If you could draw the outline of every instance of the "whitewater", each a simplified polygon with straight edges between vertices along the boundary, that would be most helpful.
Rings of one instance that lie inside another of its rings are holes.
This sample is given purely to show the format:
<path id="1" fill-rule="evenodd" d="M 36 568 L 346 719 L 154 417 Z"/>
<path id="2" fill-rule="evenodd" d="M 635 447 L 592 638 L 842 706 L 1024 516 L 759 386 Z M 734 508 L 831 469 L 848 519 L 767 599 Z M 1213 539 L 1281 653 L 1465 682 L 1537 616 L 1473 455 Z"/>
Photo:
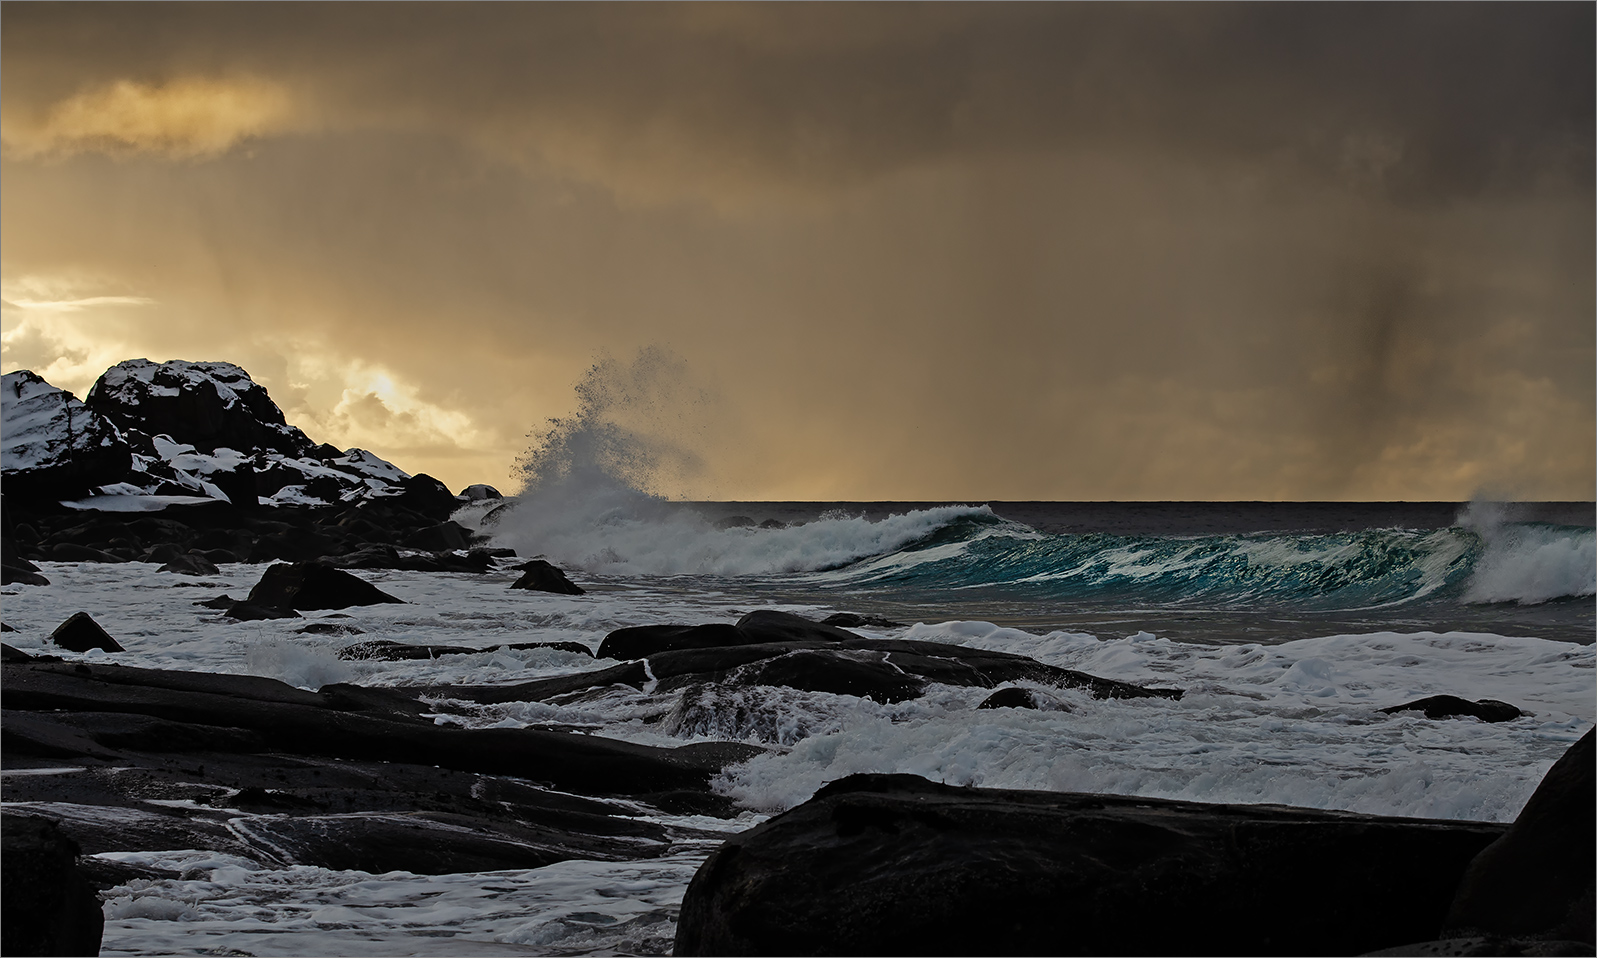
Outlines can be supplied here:
<path id="1" fill-rule="evenodd" d="M 1185 689 L 1183 699 L 1095 699 L 1074 690 L 1046 689 L 1045 709 L 975 709 L 991 690 L 934 685 L 924 697 L 887 705 L 856 697 L 779 688 L 690 690 L 664 695 L 618 687 L 542 701 L 452 709 L 442 693 L 438 720 L 476 726 L 563 728 L 656 746 L 736 739 L 771 751 L 725 770 L 714 786 L 744 809 L 735 820 L 692 817 L 693 827 L 729 836 L 806 799 L 823 783 L 857 772 L 908 772 L 951 784 L 1283 804 L 1405 816 L 1511 822 L 1547 769 L 1597 718 L 1593 617 L 1597 564 L 1590 504 L 1538 507 L 1338 505 L 1336 515 L 1302 504 L 1035 504 L 681 503 L 578 477 L 514 501 L 471 503 L 456 518 L 524 556 L 545 555 L 589 591 L 580 597 L 508 590 L 516 571 L 465 574 L 364 571 L 359 575 L 405 601 L 282 620 L 231 622 L 194 603 L 225 592 L 240 596 L 260 578 L 262 566 L 224 565 L 216 576 L 173 576 L 139 564 L 39 563 L 54 588 L 4 590 L 9 644 L 46 653 L 49 632 L 72 612 L 87 611 L 129 649 L 64 657 L 141 666 L 263 675 L 311 690 L 332 681 L 382 685 L 497 684 L 602 667 L 608 662 L 555 649 L 500 650 L 417 661 L 343 661 L 336 654 L 352 637 L 298 633 L 308 620 L 358 627 L 363 639 L 485 647 L 512 642 L 576 641 L 595 650 L 608 632 L 625 626 L 730 622 L 752 609 L 775 608 L 817 618 L 842 611 L 868 616 L 855 632 L 1012 652 L 1111 679 Z M 713 840 L 647 862 L 566 862 L 532 870 L 429 876 L 276 867 L 187 848 L 107 855 L 174 869 L 181 879 L 133 881 L 108 893 L 103 954 L 387 955 L 668 953 L 685 886 Z M 1527 714 L 1500 724 L 1379 710 L 1435 693 L 1509 702 Z M 100 813 L 48 802 L 56 817 Z M 639 804 L 638 817 L 685 822 Z"/>

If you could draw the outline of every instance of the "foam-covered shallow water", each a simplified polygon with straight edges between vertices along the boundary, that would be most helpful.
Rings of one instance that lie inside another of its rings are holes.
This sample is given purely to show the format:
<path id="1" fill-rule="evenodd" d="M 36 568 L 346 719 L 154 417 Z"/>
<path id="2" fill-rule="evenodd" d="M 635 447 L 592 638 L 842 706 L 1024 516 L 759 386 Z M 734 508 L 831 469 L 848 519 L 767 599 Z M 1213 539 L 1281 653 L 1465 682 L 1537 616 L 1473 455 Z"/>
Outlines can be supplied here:
<path id="1" fill-rule="evenodd" d="M 530 503 L 483 526 L 526 555 L 544 552 L 590 592 L 569 597 L 507 588 L 517 574 L 358 573 L 406 604 L 359 607 L 295 619 L 232 623 L 194 602 L 226 592 L 239 598 L 260 578 L 262 566 L 228 565 L 206 578 L 157 573 L 150 565 L 40 563 L 52 585 L 3 590 L 9 645 L 48 652 L 48 633 L 71 613 L 88 610 L 128 651 L 67 657 L 152 667 L 260 674 L 308 688 L 335 681 L 383 685 L 494 684 L 604 666 L 604 661 L 553 649 L 501 650 L 405 662 L 343 661 L 340 647 L 368 639 L 485 648 L 503 643 L 573 641 L 594 647 L 620 626 L 731 621 L 757 607 L 817 616 L 837 611 L 878 612 L 905 624 L 857 631 L 1013 652 L 1113 679 L 1185 689 L 1183 699 L 1096 700 L 1076 691 L 1048 689 L 1049 709 L 976 709 L 990 690 L 933 685 L 923 697 L 891 705 L 814 691 L 694 688 L 659 696 L 619 688 L 542 702 L 463 708 L 449 719 L 477 726 L 557 725 L 651 745 L 739 739 L 773 751 L 724 771 L 714 786 L 747 809 L 743 819 L 697 826 L 734 832 L 806 799 L 823 783 L 855 772 L 910 772 L 953 784 L 1129 794 L 1219 802 L 1267 802 L 1395 815 L 1510 822 L 1551 763 L 1593 723 L 1597 702 L 1591 622 L 1596 564 L 1589 525 L 1477 512 L 1404 525 L 1248 529 L 1249 522 L 1215 523 L 1160 537 L 1134 525 L 1060 531 L 1069 516 L 1016 521 L 1003 507 L 687 506 L 619 497 L 594 511 L 516 518 Z M 104 954 L 596 954 L 668 952 L 681 893 L 708 847 L 646 862 L 567 862 L 529 871 L 433 876 L 271 868 L 193 850 L 168 849 L 111 856 L 177 869 L 182 879 L 133 882 L 109 892 Z M 1528 714 L 1505 724 L 1379 710 L 1436 693 L 1510 701 Z M 300 633 L 311 622 L 351 626 L 359 635 Z M 481 524 L 486 505 L 461 516 Z"/>

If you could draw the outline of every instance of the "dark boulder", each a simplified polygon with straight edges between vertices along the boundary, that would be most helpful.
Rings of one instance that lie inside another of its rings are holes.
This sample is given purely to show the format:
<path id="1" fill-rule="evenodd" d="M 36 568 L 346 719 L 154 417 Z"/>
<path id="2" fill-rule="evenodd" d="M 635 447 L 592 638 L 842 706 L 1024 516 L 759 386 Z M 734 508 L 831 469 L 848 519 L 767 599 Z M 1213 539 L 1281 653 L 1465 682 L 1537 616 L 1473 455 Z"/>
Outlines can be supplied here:
<path id="1" fill-rule="evenodd" d="M 240 600 L 229 605 L 223 613 L 226 617 L 239 621 L 250 621 L 301 617 L 294 610 L 271 606 L 267 606 L 245 600 Z"/>
<path id="2" fill-rule="evenodd" d="M 461 550 L 467 549 L 470 531 L 457 523 L 447 521 L 420 529 L 404 539 L 403 544 L 410 548 L 432 551 Z"/>
<path id="3" fill-rule="evenodd" d="M 981 709 L 1016 708 L 1065 711 L 1070 710 L 1055 698 L 1038 690 L 1019 687 L 1009 687 L 998 690 L 981 702 L 976 708 Z"/>
<path id="4" fill-rule="evenodd" d="M 127 560 L 118 556 L 99 549 L 68 542 L 62 542 L 50 546 L 48 552 L 51 561 L 66 562 L 84 562 L 119 563 Z"/>
<path id="5" fill-rule="evenodd" d="M 683 900 L 675 945 L 676 955 L 923 954 L 1358 954 L 1434 935 L 1468 861 L 1505 830 L 1495 824 L 1394 818 L 1266 805 L 1216 805 L 1133 797 L 958 788 L 907 775 L 856 775 L 825 786 L 809 801 L 727 841 L 698 869 Z"/>
<path id="6" fill-rule="evenodd" d="M 432 659 L 442 655 L 479 653 L 486 650 L 472 647 L 443 645 L 420 645 L 387 640 L 370 640 L 352 644 L 341 649 L 337 653 L 338 658 L 346 660 L 407 661 Z M 309 626 L 299 631 L 304 632 L 316 627 Z"/>
<path id="7" fill-rule="evenodd" d="M 327 622 L 314 622 L 295 631 L 300 634 L 333 635 L 342 636 L 364 634 L 364 630 L 352 625 Z"/>
<path id="8" fill-rule="evenodd" d="M 1494 700 L 1471 701 L 1452 695 L 1438 695 L 1379 710 L 1388 715 L 1404 711 L 1422 711 L 1428 719 L 1439 719 L 1459 717 L 1473 717 L 1485 722 L 1501 722 L 1515 720 L 1525 713 L 1510 704 Z"/>
<path id="9" fill-rule="evenodd" d="M 745 615 L 737 621 L 737 626 L 746 636 L 749 643 L 805 641 L 844 641 L 861 638 L 856 634 L 834 626 L 815 622 L 793 614 L 774 610 L 756 610 Z"/>
<path id="10" fill-rule="evenodd" d="M 193 575 L 216 575 L 219 571 L 217 566 L 204 555 L 195 553 L 188 553 L 179 556 L 161 566 L 157 571 Z"/>
<path id="11" fill-rule="evenodd" d="M 125 651 L 87 612 L 79 612 L 72 615 L 54 630 L 50 638 L 54 644 L 70 651 L 82 653 L 95 648 L 108 652 L 120 652 Z"/>
<path id="12" fill-rule="evenodd" d="M 1585 942 L 1589 951 L 1596 940 L 1597 854 L 1597 771 L 1593 731 L 1589 731 L 1552 766 L 1507 833 L 1483 851 L 1468 865 L 1445 922 L 1453 937 L 1472 934 L 1507 937 L 1534 937 Z"/>
<path id="13" fill-rule="evenodd" d="M 503 498 L 500 492 L 491 485 L 479 483 L 470 485 L 463 489 L 459 497 L 469 501 L 498 500 Z"/>
<path id="14" fill-rule="evenodd" d="M 268 568 L 245 600 L 254 605 L 282 609 L 307 610 L 336 609 L 354 606 L 403 602 L 351 573 L 316 562 L 301 562 L 290 564 L 276 564 Z"/>
<path id="15" fill-rule="evenodd" d="M 171 542 L 162 542 L 147 548 L 138 561 L 149 563 L 157 563 L 164 564 L 174 561 L 186 553 L 181 546 Z"/>
<path id="16" fill-rule="evenodd" d="M 542 591 L 568 595 L 583 595 L 586 591 L 571 582 L 561 570 L 544 560 L 533 559 L 517 567 L 523 571 L 523 575 L 512 584 L 511 589 L 520 589 Z"/>
<path id="17" fill-rule="evenodd" d="M 447 519 L 461 504 L 442 482 L 424 473 L 419 473 L 396 483 L 403 491 L 394 500 L 396 505 L 432 518 L 435 522 Z"/>
<path id="18" fill-rule="evenodd" d="M 243 510 L 253 510 L 259 507 L 259 496 L 257 482 L 257 473 L 252 461 L 245 461 L 234 470 L 216 470 L 203 477 L 217 487 L 234 507 Z"/>
<path id="19" fill-rule="evenodd" d="M 239 600 L 235 599 L 227 594 L 223 594 L 214 598 L 205 600 L 199 600 L 192 604 L 216 610 L 225 610 L 237 604 Z"/>
<path id="20" fill-rule="evenodd" d="M 732 685 L 766 685 L 857 696 L 888 704 L 919 697 L 925 691 L 926 681 L 908 674 L 888 661 L 884 653 L 831 650 L 800 650 L 760 661 L 736 670 L 726 681 Z"/>
<path id="21" fill-rule="evenodd" d="M 20 956 L 98 956 L 105 922 L 94 886 L 78 871 L 79 846 L 61 833 L 55 821 L 10 811 L 0 818 L 0 896 L 3 900 L 4 921 L 0 923 L 0 954 Z"/>
<path id="22" fill-rule="evenodd" d="M 756 523 L 751 517 L 743 515 L 735 515 L 721 518 L 715 521 L 714 526 L 718 529 L 747 528 L 755 527 Z"/>
<path id="23" fill-rule="evenodd" d="M 747 636 L 733 624 L 707 624 L 696 626 L 669 625 L 629 627 L 611 631 L 601 643 L 597 654 L 599 658 L 632 659 L 644 658 L 660 652 L 685 649 L 715 648 L 750 644 Z"/>

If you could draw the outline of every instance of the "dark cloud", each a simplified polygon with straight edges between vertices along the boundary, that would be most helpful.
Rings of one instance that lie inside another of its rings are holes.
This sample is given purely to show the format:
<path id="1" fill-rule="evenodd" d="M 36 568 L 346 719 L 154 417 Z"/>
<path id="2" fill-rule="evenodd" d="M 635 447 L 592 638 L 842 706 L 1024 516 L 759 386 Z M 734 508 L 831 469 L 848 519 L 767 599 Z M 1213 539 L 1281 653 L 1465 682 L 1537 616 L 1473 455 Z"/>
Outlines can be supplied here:
<path id="1" fill-rule="evenodd" d="M 572 411 L 572 386 L 598 357 L 662 343 L 724 397 L 695 447 L 727 495 L 1073 498 L 1464 497 L 1488 479 L 1532 495 L 1588 496 L 1593 477 L 1593 7 L 1573 4 L 937 4 L 931 5 L 9 4 L 0 11 L 0 104 L 8 150 L 1 189 L 6 279 L 92 273 L 110 288 L 159 302 L 87 333 L 151 352 L 200 348 L 244 362 L 299 408 L 377 427 L 361 403 L 410 431 L 392 445 L 506 471 L 532 425 Z M 14 355 L 85 348 L 30 321 L 6 342 Z M 374 394 L 366 367 L 392 372 L 411 392 Z M 450 447 L 448 416 L 469 415 L 477 432 Z M 130 102 L 150 113 L 142 125 L 111 122 Z"/>

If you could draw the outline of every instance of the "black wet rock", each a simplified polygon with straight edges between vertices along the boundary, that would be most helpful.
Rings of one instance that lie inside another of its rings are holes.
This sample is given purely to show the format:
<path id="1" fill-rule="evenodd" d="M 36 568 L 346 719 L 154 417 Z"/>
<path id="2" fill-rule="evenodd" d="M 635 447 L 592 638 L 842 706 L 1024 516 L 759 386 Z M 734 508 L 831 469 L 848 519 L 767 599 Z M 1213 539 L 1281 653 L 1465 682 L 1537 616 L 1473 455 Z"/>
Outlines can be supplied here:
<path id="1" fill-rule="evenodd" d="M 796 651 L 766 659 L 733 671 L 725 680 L 729 685 L 780 686 L 803 690 L 853 695 L 885 704 L 895 703 L 919 697 L 924 693 L 927 682 L 890 663 L 886 653 L 857 650 L 845 651 L 826 649 Z"/>
<path id="2" fill-rule="evenodd" d="M 251 602 L 247 600 L 233 602 L 224 610 L 224 616 L 239 621 L 253 621 L 300 617 L 299 613 L 293 610 Z"/>
<path id="3" fill-rule="evenodd" d="M 5 916 L 0 925 L 0 954 L 19 956 L 94 956 L 99 954 L 104 922 L 100 901 L 91 882 L 78 870 L 79 845 L 61 833 L 56 821 L 9 810 L 0 820 L 0 910 Z"/>
<path id="4" fill-rule="evenodd" d="M 866 682 L 858 687 L 896 698 L 928 683 L 994 688 L 1005 683 L 1022 681 L 1062 688 L 1083 688 L 1098 698 L 1181 698 L 1182 690 L 1144 687 L 1051 666 L 1020 655 L 924 641 L 868 638 L 833 629 L 849 638 L 837 640 L 796 640 L 666 650 L 608 669 L 508 685 L 486 687 L 454 686 L 423 689 L 427 695 L 442 695 L 483 703 L 544 700 L 559 695 L 620 683 L 641 690 L 652 680 L 656 691 L 669 692 L 706 682 L 728 682 L 745 686 L 760 682 L 775 684 L 794 682 L 830 690 L 845 684 L 843 675 L 871 672 L 886 684 Z M 801 651 L 829 652 L 841 657 L 828 662 L 811 658 L 755 670 L 744 667 Z"/>
<path id="5" fill-rule="evenodd" d="M 70 651 L 82 653 L 96 648 L 108 652 L 120 652 L 125 651 L 87 612 L 78 612 L 71 616 L 55 629 L 51 636 L 51 641 L 56 645 Z"/>
<path id="6" fill-rule="evenodd" d="M 442 645 L 413 644 L 387 640 L 370 640 L 352 644 L 337 651 L 338 658 L 348 660 L 404 661 L 429 660 L 442 655 L 459 654 L 472 654 L 486 650 L 473 647 Z M 313 627 L 308 627 L 299 631 L 304 632 Z"/>
<path id="7" fill-rule="evenodd" d="M 195 605 L 217 610 L 225 610 L 237 604 L 238 600 L 226 594 L 223 594 L 214 598 L 205 600 L 200 600 L 193 603 Z"/>
<path id="8" fill-rule="evenodd" d="M 561 789 L 594 794 L 634 795 L 682 789 L 707 791 L 710 778 L 729 761 L 747 759 L 763 750 L 733 743 L 663 749 L 572 733 L 506 728 L 470 729 L 439 726 L 421 715 L 421 705 L 403 691 L 332 686 L 312 693 L 261 677 L 81 664 L 24 662 L 3 665 L 6 749 L 58 757 L 107 747 L 104 735 L 126 734 L 126 725 L 114 712 L 251 733 L 268 751 L 365 761 L 405 762 L 487 774 L 527 776 Z M 62 729 L 60 712 L 107 716 L 95 730 L 40 732 L 47 723 Z M 17 719 L 22 711 L 33 721 L 32 727 Z"/>
<path id="9" fill-rule="evenodd" d="M 444 522 L 419 529 L 405 538 L 402 544 L 410 548 L 430 551 L 442 551 L 463 550 L 467 548 L 471 534 L 469 530 L 450 519 Z"/>
<path id="10" fill-rule="evenodd" d="M 845 628 L 865 627 L 886 628 L 902 627 L 903 624 L 878 615 L 841 612 L 832 614 L 821 620 L 821 624 Z"/>
<path id="11" fill-rule="evenodd" d="M 298 634 L 332 635 L 341 636 L 363 634 L 364 630 L 352 625 L 326 622 L 315 622 L 296 630 Z"/>
<path id="12" fill-rule="evenodd" d="M 347 660 L 407 661 L 432 659 L 442 655 L 471 654 L 496 651 L 501 649 L 524 650 L 547 648 L 592 657 L 592 651 L 578 642 L 529 642 L 496 645 L 482 648 L 463 646 L 414 644 L 385 640 L 369 640 L 348 645 L 337 652 L 338 657 Z M 309 626 L 298 631 L 307 632 L 313 629 L 322 634 L 343 634 L 332 630 L 348 627 L 353 634 L 362 631 L 351 627 L 330 626 L 318 624 L 322 627 Z"/>
<path id="13" fill-rule="evenodd" d="M 719 529 L 746 528 L 751 528 L 756 526 L 755 520 L 751 517 L 744 515 L 736 515 L 721 518 L 715 521 L 714 526 Z"/>
<path id="14" fill-rule="evenodd" d="M 738 620 L 737 625 L 751 643 L 795 641 L 846 641 L 861 638 L 855 634 L 834 626 L 812 621 L 793 614 L 774 610 L 757 610 L 746 614 Z"/>
<path id="15" fill-rule="evenodd" d="M 1481 852 L 1470 864 L 1459 885 L 1445 922 L 1453 937 L 1472 934 L 1505 937 L 1531 937 L 1585 942 L 1588 955 L 1597 939 L 1597 884 L 1597 814 L 1597 763 L 1593 731 L 1589 731 L 1552 766 L 1507 833 Z"/>
<path id="16" fill-rule="evenodd" d="M 494 486 L 477 482 L 464 488 L 458 497 L 469 501 L 496 500 L 504 498 Z"/>
<path id="17" fill-rule="evenodd" d="M 683 900 L 675 945 L 677 955 L 925 954 L 1357 954 L 1432 935 L 1469 860 L 1505 830 L 1496 824 L 1394 818 L 1267 805 L 1214 805 L 1144 798 L 950 787 L 909 775 L 856 775 L 825 786 L 807 802 L 725 842 L 698 870 Z"/>
<path id="18" fill-rule="evenodd" d="M 1058 699 L 1039 690 L 1020 687 L 1009 687 L 998 690 L 978 704 L 977 709 L 1019 708 L 1041 710 L 1069 711 Z"/>
<path id="19" fill-rule="evenodd" d="M 1483 936 L 1472 936 L 1423 942 L 1368 952 L 1366 956 L 1389 956 L 1393 958 L 1419 958 L 1423 956 L 1523 956 L 1541 958 L 1556 956 L 1589 956 L 1593 953 L 1592 946 L 1586 942 L 1531 939 L 1517 939 Z"/>
<path id="20" fill-rule="evenodd" d="M 189 575 L 215 575 L 220 571 L 215 563 L 205 556 L 197 553 L 186 553 L 175 558 L 160 567 L 157 571 L 164 573 L 175 573 Z"/>
<path id="21" fill-rule="evenodd" d="M 1498 722 L 1511 721 L 1526 713 L 1514 706 L 1500 701 L 1487 699 L 1472 701 L 1451 695 L 1435 695 L 1400 705 L 1382 709 L 1383 713 L 1392 714 L 1404 711 L 1422 711 L 1429 720 L 1462 717 L 1473 717 L 1485 722 Z"/>
<path id="22" fill-rule="evenodd" d="M 516 567 L 523 571 L 523 575 L 511 585 L 512 589 L 534 590 L 569 595 L 583 595 L 585 591 L 570 581 L 562 571 L 545 560 L 533 559 Z"/>
<path id="23" fill-rule="evenodd" d="M 7 623 L 0 622 L 0 632 L 15 632 L 19 631 Z"/>
<path id="24" fill-rule="evenodd" d="M 24 662 L 34 660 L 33 656 L 7 644 L 0 642 L 0 662 L 8 663 L 15 662 Z"/>
<path id="25" fill-rule="evenodd" d="M 748 637 L 734 625 L 717 623 L 695 626 L 669 625 L 628 627 L 611 631 L 601 643 L 597 654 L 598 658 L 639 659 L 661 652 L 682 649 L 715 648 L 751 644 Z"/>
<path id="26" fill-rule="evenodd" d="M 253 587 L 246 601 L 253 605 L 281 609 L 308 610 L 337 609 L 355 606 L 403 602 L 350 573 L 318 562 L 300 562 L 289 564 L 275 564 L 265 570 L 260 581 Z"/>

